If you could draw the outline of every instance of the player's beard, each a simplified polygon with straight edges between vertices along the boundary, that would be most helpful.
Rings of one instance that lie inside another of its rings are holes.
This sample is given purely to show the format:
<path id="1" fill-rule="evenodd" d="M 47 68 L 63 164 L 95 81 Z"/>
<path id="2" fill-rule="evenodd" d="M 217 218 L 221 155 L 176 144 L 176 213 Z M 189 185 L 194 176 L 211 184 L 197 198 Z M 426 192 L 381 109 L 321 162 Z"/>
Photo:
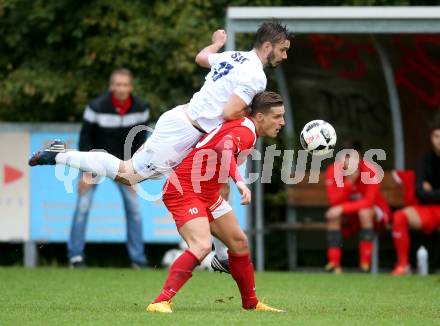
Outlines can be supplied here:
<path id="1" fill-rule="evenodd" d="M 268 55 L 267 57 L 268 67 L 273 68 L 275 68 L 279 65 L 274 63 L 275 59 L 275 55 L 273 49 Z"/>

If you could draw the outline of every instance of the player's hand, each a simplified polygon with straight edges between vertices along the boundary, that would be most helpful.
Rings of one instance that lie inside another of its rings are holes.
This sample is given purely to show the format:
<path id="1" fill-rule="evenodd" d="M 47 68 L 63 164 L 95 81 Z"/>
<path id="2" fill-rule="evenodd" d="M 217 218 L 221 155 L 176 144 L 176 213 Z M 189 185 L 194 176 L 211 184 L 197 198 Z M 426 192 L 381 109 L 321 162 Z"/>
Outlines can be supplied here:
<path id="1" fill-rule="evenodd" d="M 429 192 L 433 190 L 431 184 L 427 181 L 423 181 L 422 186 L 423 190 Z"/>
<path id="2" fill-rule="evenodd" d="M 225 30 L 219 29 L 221 30 L 216 30 L 212 35 L 212 44 L 215 44 L 219 46 L 219 47 L 223 47 L 223 46 L 226 42 L 227 38 L 227 34 L 226 34 Z"/>
<path id="3" fill-rule="evenodd" d="M 243 181 L 239 181 L 236 185 L 241 195 L 241 202 L 239 202 L 243 205 L 248 205 L 251 201 L 251 192 L 244 182 Z"/>
<path id="4" fill-rule="evenodd" d="M 333 206 L 327 210 L 326 214 L 326 218 L 332 220 L 339 218 L 342 215 L 343 211 L 343 207 L 340 205 L 335 205 L 337 206 Z"/>

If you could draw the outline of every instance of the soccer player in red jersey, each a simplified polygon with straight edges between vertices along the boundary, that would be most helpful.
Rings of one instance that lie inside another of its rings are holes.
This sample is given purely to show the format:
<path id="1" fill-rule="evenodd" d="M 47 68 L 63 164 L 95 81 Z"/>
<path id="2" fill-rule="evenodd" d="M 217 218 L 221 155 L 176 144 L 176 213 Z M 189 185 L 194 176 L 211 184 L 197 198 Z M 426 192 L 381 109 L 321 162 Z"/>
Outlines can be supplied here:
<path id="1" fill-rule="evenodd" d="M 341 274 L 342 235 L 348 236 L 360 230 L 359 257 L 359 264 L 362 271 L 369 271 L 373 247 L 374 227 L 387 222 L 390 215 L 390 208 L 380 192 L 380 184 L 381 180 L 378 173 L 378 169 L 375 165 L 360 158 L 361 147 L 359 143 L 354 142 L 346 146 L 352 150 L 341 161 L 337 161 L 326 169 L 326 184 L 328 200 L 331 206 L 326 212 L 327 228 L 327 253 L 328 263 L 325 270 Z"/>
<path id="2" fill-rule="evenodd" d="M 211 233 L 228 246 L 230 273 L 237 284 L 241 295 L 243 308 L 247 310 L 270 311 L 281 312 L 259 301 L 255 290 L 254 271 L 249 252 L 247 237 L 240 227 L 232 209 L 219 193 L 221 188 L 231 175 L 242 196 L 241 204 L 249 204 L 251 200 L 251 193 L 240 175 L 237 166 L 245 160 L 255 143 L 258 136 L 276 137 L 284 124 L 284 108 L 281 96 L 272 92 L 262 92 L 255 97 L 252 104 L 252 110 L 249 117 L 224 123 L 205 136 L 187 156 L 168 179 L 164 187 L 163 200 L 174 219 L 179 232 L 190 248 L 176 259 L 170 268 L 168 277 L 159 296 L 147 308 L 147 312 L 172 312 L 170 302 L 173 297 L 192 275 L 192 271 L 212 250 Z"/>
<path id="3" fill-rule="evenodd" d="M 392 234 L 397 256 L 397 263 L 392 274 L 398 276 L 410 273 L 409 258 L 409 250 L 410 246 L 409 229 L 419 230 L 427 234 L 431 233 L 440 227 L 440 120 L 438 116 L 432 123 L 430 136 L 432 148 L 418 164 L 415 173 L 415 184 L 404 184 L 404 187 L 409 187 L 415 194 L 417 204 L 406 207 L 393 213 L 393 219 Z"/>

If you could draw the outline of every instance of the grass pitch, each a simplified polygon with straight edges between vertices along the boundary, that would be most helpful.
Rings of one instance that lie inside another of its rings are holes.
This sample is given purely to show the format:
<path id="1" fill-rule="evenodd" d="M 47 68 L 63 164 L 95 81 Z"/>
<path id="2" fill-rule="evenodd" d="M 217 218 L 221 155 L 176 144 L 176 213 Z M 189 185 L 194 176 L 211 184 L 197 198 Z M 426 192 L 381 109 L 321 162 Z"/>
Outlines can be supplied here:
<path id="1" fill-rule="evenodd" d="M 166 276 L 166 271 L 134 271 L 126 269 L 89 269 L 80 271 L 58 268 L 25 269 L 21 268 L 0 268 L 0 325 L 64 325 L 68 324 L 85 325 L 246 325 L 254 324 L 285 325 L 367 324 L 372 325 L 427 325 L 440 323 L 440 278 L 436 276 L 423 277 L 413 276 L 396 278 L 386 275 L 376 276 L 351 274 L 339 276 L 324 274 L 282 273 L 257 273 L 257 290 L 260 298 L 266 297 L 268 304 L 287 310 L 284 314 L 241 312 L 238 290 L 229 275 L 196 271 L 192 278 L 174 300 L 174 313 L 169 315 L 145 313 L 144 308 L 159 292 Z"/>

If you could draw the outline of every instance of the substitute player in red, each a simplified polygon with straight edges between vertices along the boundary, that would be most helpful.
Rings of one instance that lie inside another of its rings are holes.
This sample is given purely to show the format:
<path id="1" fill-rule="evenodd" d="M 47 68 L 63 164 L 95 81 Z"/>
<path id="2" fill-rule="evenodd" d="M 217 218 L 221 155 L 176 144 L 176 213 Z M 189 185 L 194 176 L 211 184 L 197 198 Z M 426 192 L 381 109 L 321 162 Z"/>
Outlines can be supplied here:
<path id="1" fill-rule="evenodd" d="M 281 312 L 259 301 L 255 290 L 254 271 L 249 252 L 247 237 L 240 227 L 231 207 L 220 195 L 220 188 L 232 177 L 242 195 L 242 204 L 250 204 L 251 194 L 238 171 L 237 165 L 244 161 L 253 147 L 258 136 L 276 137 L 284 124 L 284 110 L 282 98 L 278 94 L 271 92 L 263 92 L 254 98 L 250 117 L 224 123 L 202 138 L 193 151 L 186 157 L 167 181 L 164 187 L 163 201 L 174 218 L 179 232 L 189 247 L 171 266 L 168 277 L 159 296 L 147 308 L 147 312 L 172 312 L 170 304 L 171 299 L 190 278 L 194 269 L 211 251 L 211 233 L 221 240 L 228 248 L 230 273 L 237 284 L 241 295 L 243 309 L 250 310 Z"/>
<path id="2" fill-rule="evenodd" d="M 415 192 L 416 205 L 409 206 L 397 211 L 393 215 L 393 221 L 392 234 L 397 256 L 397 263 L 392 274 L 398 276 L 410 273 L 409 258 L 410 239 L 409 236 L 409 228 L 429 234 L 440 227 L 440 119 L 437 117 L 431 126 L 431 131 L 430 136 L 432 148 L 418 164 L 415 172 L 415 190 L 413 185 L 404 183 L 404 187 L 412 187 Z"/>
<path id="3" fill-rule="evenodd" d="M 360 159 L 361 145 L 355 141 L 346 147 L 352 149 L 349 154 L 344 157 L 342 161 L 337 161 L 326 169 L 326 184 L 328 199 L 331 206 L 326 212 L 327 228 L 327 253 L 328 263 L 325 270 L 341 274 L 342 240 L 342 235 L 349 236 L 360 230 L 359 255 L 359 264 L 362 271 L 369 271 L 373 247 L 374 227 L 387 222 L 390 215 L 390 208 L 380 192 L 380 179 L 377 168 L 370 162 Z"/>

